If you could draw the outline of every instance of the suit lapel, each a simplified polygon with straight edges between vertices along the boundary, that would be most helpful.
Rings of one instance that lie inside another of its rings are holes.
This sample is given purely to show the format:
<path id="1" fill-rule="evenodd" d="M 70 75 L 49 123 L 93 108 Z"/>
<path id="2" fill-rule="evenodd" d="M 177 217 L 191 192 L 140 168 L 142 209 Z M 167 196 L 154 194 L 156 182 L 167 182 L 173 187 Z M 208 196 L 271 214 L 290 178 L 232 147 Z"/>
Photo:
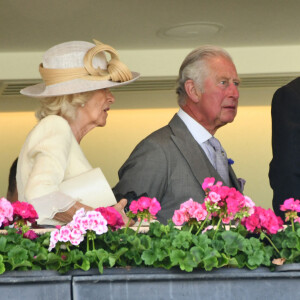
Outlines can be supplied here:
<path id="1" fill-rule="evenodd" d="M 176 114 L 172 119 L 169 124 L 172 130 L 173 134 L 171 137 L 173 141 L 189 165 L 192 172 L 199 183 L 200 187 L 204 181 L 205 177 L 214 177 L 218 181 L 222 181 L 220 176 L 211 164 L 204 151 L 203 150 L 192 136 L 185 125 L 180 118 Z"/>
<path id="2" fill-rule="evenodd" d="M 230 177 L 233 187 L 237 189 L 237 190 L 241 192 L 241 188 L 240 183 L 237 178 L 235 174 L 235 173 L 230 165 L 229 166 L 229 173 Z"/>

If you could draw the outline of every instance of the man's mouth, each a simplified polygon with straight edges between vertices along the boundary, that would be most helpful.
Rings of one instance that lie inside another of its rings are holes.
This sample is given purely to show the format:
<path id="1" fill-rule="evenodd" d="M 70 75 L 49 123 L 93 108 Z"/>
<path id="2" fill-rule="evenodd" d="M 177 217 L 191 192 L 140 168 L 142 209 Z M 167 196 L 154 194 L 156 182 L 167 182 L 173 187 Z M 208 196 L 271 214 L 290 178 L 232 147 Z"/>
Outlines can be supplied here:
<path id="1" fill-rule="evenodd" d="M 236 110 L 236 106 L 234 105 L 230 106 L 232 105 L 230 105 L 222 107 L 226 109 Z"/>

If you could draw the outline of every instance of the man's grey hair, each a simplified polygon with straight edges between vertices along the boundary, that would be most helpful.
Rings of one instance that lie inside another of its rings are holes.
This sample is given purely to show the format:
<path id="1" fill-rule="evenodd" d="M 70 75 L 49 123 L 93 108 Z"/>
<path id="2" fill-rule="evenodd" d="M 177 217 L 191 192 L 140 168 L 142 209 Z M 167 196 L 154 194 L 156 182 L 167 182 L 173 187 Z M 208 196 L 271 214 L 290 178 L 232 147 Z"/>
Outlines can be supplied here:
<path id="1" fill-rule="evenodd" d="M 185 82 L 190 79 L 194 81 L 199 89 L 203 92 L 203 88 L 205 80 L 209 74 L 208 64 L 207 63 L 209 59 L 213 57 L 217 57 L 221 56 L 226 58 L 232 62 L 232 59 L 228 52 L 222 48 L 217 46 L 204 45 L 197 48 L 188 54 L 184 60 L 181 66 L 179 71 L 179 75 L 177 79 L 177 86 L 176 90 L 178 101 L 179 106 L 183 106 L 186 102 L 187 94 L 185 90 Z"/>

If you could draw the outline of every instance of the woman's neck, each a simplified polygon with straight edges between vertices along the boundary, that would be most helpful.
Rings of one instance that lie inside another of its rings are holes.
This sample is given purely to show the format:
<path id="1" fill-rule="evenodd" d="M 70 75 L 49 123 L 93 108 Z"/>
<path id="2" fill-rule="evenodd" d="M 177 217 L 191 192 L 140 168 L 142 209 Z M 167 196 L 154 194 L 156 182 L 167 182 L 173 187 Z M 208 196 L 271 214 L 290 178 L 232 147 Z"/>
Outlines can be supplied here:
<path id="1" fill-rule="evenodd" d="M 79 145 L 85 135 L 94 128 L 95 128 L 95 125 L 93 124 L 82 122 L 76 118 L 76 119 L 72 121 L 68 121 L 72 131 Z"/>

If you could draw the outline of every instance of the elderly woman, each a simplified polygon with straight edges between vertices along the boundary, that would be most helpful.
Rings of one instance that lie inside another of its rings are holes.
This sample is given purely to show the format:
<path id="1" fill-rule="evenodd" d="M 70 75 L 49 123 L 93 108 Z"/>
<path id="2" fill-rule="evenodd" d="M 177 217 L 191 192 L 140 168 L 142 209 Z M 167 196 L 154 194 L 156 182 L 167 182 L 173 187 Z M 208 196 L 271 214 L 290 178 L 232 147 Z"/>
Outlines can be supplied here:
<path id="1" fill-rule="evenodd" d="M 109 110 L 115 99 L 108 88 L 124 85 L 132 82 L 139 77 L 138 73 L 132 72 L 121 62 L 115 50 L 111 47 L 95 41 L 95 44 L 79 41 L 75 41 L 57 45 L 51 48 L 44 54 L 43 61 L 39 69 L 44 82 L 21 90 L 22 94 L 32 97 L 41 98 L 41 107 L 36 113 L 39 122 L 29 134 L 20 152 L 17 169 L 17 185 L 20 201 L 26 201 L 32 204 L 39 214 L 39 224 L 48 224 L 52 225 L 65 223 L 70 221 L 76 210 L 82 207 L 90 210 L 102 206 L 114 205 L 121 213 L 126 203 L 125 199 L 116 204 L 114 196 L 105 178 L 100 169 L 93 169 L 84 155 L 80 147 L 80 143 L 83 137 L 94 128 L 105 126 Z M 105 51 L 110 54 L 111 60 L 107 62 Z M 125 213 L 122 218 L 126 218 Z"/>

